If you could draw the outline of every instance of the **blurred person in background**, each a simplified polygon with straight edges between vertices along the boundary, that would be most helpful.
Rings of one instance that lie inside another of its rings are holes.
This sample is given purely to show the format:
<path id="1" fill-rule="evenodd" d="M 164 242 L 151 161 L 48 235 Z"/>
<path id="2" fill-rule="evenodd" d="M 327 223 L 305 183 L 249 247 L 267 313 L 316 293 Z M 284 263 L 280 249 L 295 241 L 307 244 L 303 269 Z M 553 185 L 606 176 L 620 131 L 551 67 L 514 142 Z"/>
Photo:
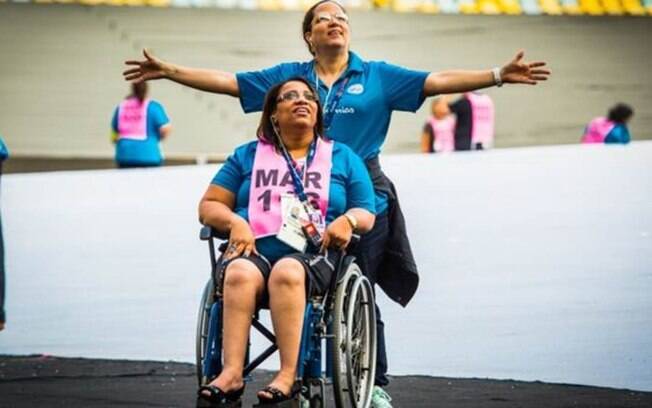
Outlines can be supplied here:
<path id="1" fill-rule="evenodd" d="M 171 124 L 163 107 L 159 102 L 147 98 L 148 87 L 146 82 L 132 83 L 132 93 L 125 98 L 115 109 L 112 121 L 112 142 L 116 145 L 115 160 L 119 168 L 145 167 L 160 166 L 163 160 L 159 144 L 171 133 Z"/>
<path id="2" fill-rule="evenodd" d="M 481 150 L 491 148 L 494 140 L 494 105 L 492 100 L 488 95 L 478 92 L 466 92 L 457 100 L 448 106 L 450 110 L 456 115 L 455 144 L 455 151 Z"/>
<path id="3" fill-rule="evenodd" d="M 421 152 L 426 153 L 453 152 L 455 148 L 455 139 L 456 117 L 451 112 L 449 108 L 446 96 L 441 96 L 434 99 L 431 105 L 431 115 L 424 125 L 421 138 Z"/>
<path id="4" fill-rule="evenodd" d="M 581 142 L 588 144 L 594 143 L 617 144 L 626 144 L 630 142 L 630 136 L 627 124 L 632 117 L 634 113 L 633 109 L 629 105 L 622 103 L 618 103 L 609 109 L 607 117 L 599 117 L 592 119 L 586 127 Z"/>
<path id="5" fill-rule="evenodd" d="M 2 227 L 2 219 L 0 213 L 0 332 L 4 329 L 6 322 L 6 315 L 4 307 L 5 291 L 5 270 L 4 247 L 4 243 Z M 9 152 L 1 135 L 0 136 L 0 181 L 2 174 L 2 164 L 9 156 Z"/>
<path id="6" fill-rule="evenodd" d="M 217 70 L 186 67 L 164 61 L 144 50 L 145 59 L 125 61 L 131 67 L 123 72 L 125 79 L 137 82 L 163 78 L 201 90 L 238 97 L 245 113 L 261 111 L 267 90 L 275 84 L 296 76 L 305 78 L 316 88 L 324 110 L 324 126 L 327 137 L 347 145 L 364 160 L 374 183 L 377 215 L 373 230 L 363 236 L 354 253 L 363 272 L 373 284 L 377 283 L 391 299 L 404 306 L 411 300 L 418 286 L 418 273 L 408 240 L 404 218 L 399 206 L 394 186 L 381 169 L 378 155 L 385 140 L 393 110 L 416 112 L 426 97 L 440 94 L 465 92 L 508 83 L 533 85 L 548 78 L 550 72 L 545 66 L 545 62 L 524 62 L 522 50 L 510 61 L 500 68 L 473 71 L 457 70 L 438 72 L 417 71 L 379 61 L 366 61 L 350 50 L 350 21 L 345 9 L 336 1 L 324 0 L 316 3 L 305 13 L 301 33 L 308 49 L 313 58 L 305 62 L 288 62 L 258 71 L 234 73 Z M 372 408 L 389 408 L 391 399 L 381 387 L 388 384 L 384 329 L 380 311 L 376 307 L 377 315 L 378 354 Z"/>

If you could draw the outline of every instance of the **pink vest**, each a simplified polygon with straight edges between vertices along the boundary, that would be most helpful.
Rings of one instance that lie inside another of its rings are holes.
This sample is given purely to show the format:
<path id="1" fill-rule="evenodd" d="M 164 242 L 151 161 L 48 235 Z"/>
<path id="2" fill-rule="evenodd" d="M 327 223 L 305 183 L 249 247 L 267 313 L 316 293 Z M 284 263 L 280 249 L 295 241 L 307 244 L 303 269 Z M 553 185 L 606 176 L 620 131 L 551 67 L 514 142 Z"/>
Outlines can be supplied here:
<path id="1" fill-rule="evenodd" d="M 492 147 L 494 136 L 494 106 L 493 102 L 489 96 L 485 94 L 467 93 L 465 95 L 471 104 L 472 116 L 472 120 L 471 141 L 473 146 L 479 143 L 485 148 Z"/>
<path id="2" fill-rule="evenodd" d="M 449 152 L 454 151 L 455 147 L 454 143 L 456 119 L 454 115 L 449 115 L 442 119 L 435 119 L 434 117 L 430 117 L 429 124 L 432 130 L 434 138 L 434 152 Z"/>
<path id="3" fill-rule="evenodd" d="M 144 140 L 147 138 L 147 113 L 150 100 L 146 99 L 142 102 L 135 97 L 131 97 L 120 103 L 118 115 L 118 138 L 121 139 Z"/>
<path id="4" fill-rule="evenodd" d="M 604 141 L 609 132 L 615 127 L 615 122 L 610 121 L 604 117 L 599 117 L 594 119 L 588 124 L 584 134 L 582 138 L 582 143 L 604 143 Z"/>
<path id="5" fill-rule="evenodd" d="M 284 157 L 276 151 L 274 145 L 260 141 L 257 145 L 252 172 L 248 211 L 249 223 L 256 238 L 274 235 L 279 232 L 282 222 L 281 195 L 288 192 L 294 193 L 293 182 Z M 325 141 L 320 138 L 317 143 L 316 152 L 309 169 L 304 171 L 303 184 L 309 200 L 318 202 L 323 219 L 325 219 L 329 201 L 329 192 L 332 162 L 333 141 Z"/>

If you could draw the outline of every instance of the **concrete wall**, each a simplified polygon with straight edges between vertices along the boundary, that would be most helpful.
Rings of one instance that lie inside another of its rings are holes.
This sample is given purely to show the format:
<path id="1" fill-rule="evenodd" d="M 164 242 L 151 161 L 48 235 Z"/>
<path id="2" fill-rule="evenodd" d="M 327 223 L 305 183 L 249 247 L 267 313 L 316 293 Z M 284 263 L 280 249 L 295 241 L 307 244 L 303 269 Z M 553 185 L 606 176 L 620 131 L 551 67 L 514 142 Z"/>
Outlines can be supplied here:
<path id="1" fill-rule="evenodd" d="M 626 146 L 575 146 L 494 150 L 490 152 L 444 155 L 404 155 L 384 157 L 383 164 L 399 189 L 421 275 L 421 286 L 406 310 L 378 295 L 388 331 L 390 373 L 502 378 L 597 385 L 652 391 L 652 316 L 652 211 L 652 142 L 641 142 Z M 189 166 L 141 170 L 109 170 L 10 175 L 3 177 L 2 199 L 8 280 L 7 297 L 8 329 L 0 334 L 0 353 L 18 354 L 39 353 L 72 356 L 193 361 L 195 316 L 202 288 L 210 273 L 206 244 L 198 240 L 197 202 L 216 170 L 215 166 Z M 274 358 L 265 367 L 276 367 Z"/>

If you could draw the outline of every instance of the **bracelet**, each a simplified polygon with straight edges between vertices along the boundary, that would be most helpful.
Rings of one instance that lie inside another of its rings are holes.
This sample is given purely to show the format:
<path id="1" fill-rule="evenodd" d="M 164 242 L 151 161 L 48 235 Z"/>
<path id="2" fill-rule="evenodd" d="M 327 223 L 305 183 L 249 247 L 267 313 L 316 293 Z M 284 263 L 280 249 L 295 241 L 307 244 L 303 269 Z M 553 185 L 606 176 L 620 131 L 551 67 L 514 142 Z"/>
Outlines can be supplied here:
<path id="1" fill-rule="evenodd" d="M 352 228 L 352 229 L 354 232 L 357 228 L 358 224 L 357 220 L 353 215 L 346 213 L 343 214 L 343 215 L 347 220 Z"/>
<path id="2" fill-rule="evenodd" d="M 500 72 L 501 71 L 500 68 L 496 67 L 492 69 L 493 79 L 494 77 L 494 82 L 497 87 L 501 87 L 503 84 L 503 83 Z"/>

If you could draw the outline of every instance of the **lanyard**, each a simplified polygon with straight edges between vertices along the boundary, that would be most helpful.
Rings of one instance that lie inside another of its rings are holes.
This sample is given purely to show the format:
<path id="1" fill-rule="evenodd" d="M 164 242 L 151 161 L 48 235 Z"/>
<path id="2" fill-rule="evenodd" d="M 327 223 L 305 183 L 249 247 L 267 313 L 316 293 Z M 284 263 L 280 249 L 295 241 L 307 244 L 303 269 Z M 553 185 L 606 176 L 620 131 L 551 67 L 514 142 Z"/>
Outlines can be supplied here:
<path id="1" fill-rule="evenodd" d="M 324 127 L 327 131 L 329 129 L 335 113 L 336 108 L 340 100 L 343 95 L 345 88 L 350 78 L 351 77 L 347 77 L 343 79 L 338 90 L 330 102 L 328 101 L 332 88 L 333 87 L 329 88 L 323 108 L 324 112 Z M 318 92 L 319 89 L 319 79 L 316 71 L 313 65 L 313 70 L 315 77 L 315 85 Z"/>
<path id="2" fill-rule="evenodd" d="M 292 179 L 295 192 L 304 206 L 307 205 L 308 201 L 303 185 L 302 180 L 303 176 L 312 162 L 316 153 L 317 136 L 316 135 L 310 145 L 305 165 L 300 174 L 299 172 L 297 164 L 291 157 L 279 136 L 280 144 L 282 148 L 281 150 L 284 158 L 286 161 Z"/>

